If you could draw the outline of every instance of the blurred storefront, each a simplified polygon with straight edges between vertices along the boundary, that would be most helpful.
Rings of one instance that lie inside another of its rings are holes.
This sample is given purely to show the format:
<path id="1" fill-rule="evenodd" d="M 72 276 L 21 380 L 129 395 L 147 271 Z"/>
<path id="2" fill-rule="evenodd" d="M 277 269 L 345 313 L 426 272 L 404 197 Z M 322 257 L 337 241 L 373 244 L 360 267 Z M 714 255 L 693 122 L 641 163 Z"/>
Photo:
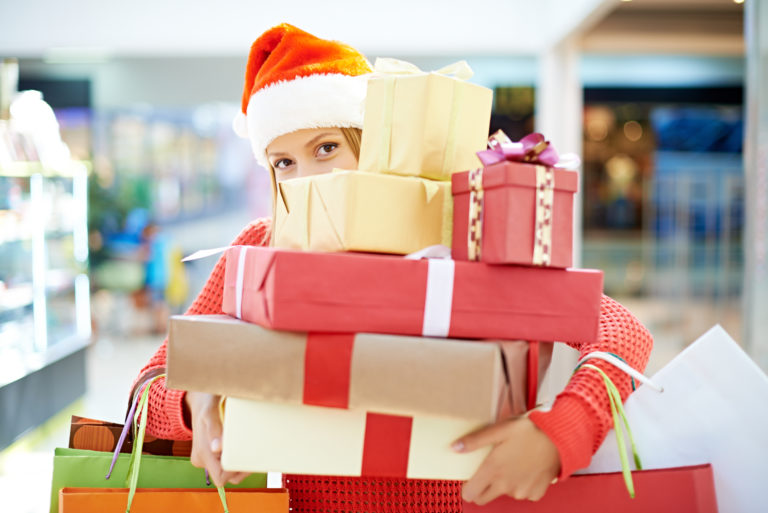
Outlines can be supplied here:
<path id="1" fill-rule="evenodd" d="M 619 298 L 652 300 L 656 318 L 655 332 L 660 343 L 680 346 L 693 339 L 716 320 L 738 339 L 741 331 L 740 304 L 743 275 L 744 178 L 742 156 L 743 139 L 742 92 L 740 87 L 693 87 L 671 88 L 589 88 L 585 89 L 584 146 L 584 202 L 583 207 L 584 241 L 583 259 L 586 266 L 605 269 L 606 293 Z"/>

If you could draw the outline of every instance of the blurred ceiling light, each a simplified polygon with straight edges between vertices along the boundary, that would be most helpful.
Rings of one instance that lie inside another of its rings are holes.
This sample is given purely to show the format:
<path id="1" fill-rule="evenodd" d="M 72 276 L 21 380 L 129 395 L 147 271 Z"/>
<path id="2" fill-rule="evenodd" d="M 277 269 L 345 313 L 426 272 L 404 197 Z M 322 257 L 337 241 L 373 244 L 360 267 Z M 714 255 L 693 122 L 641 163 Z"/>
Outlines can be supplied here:
<path id="1" fill-rule="evenodd" d="M 627 139 L 633 142 L 636 142 L 642 138 L 643 132 L 642 126 L 636 121 L 629 121 L 624 124 L 623 130 L 625 135 Z"/>
<path id="2" fill-rule="evenodd" d="M 109 49 L 104 47 L 53 47 L 46 50 L 43 55 L 44 62 L 50 64 L 101 64 L 110 60 L 113 52 Z"/>
<path id="3" fill-rule="evenodd" d="M 732 0 L 735 2 L 733 3 L 739 4 L 743 4 L 744 2 L 744 0 Z"/>

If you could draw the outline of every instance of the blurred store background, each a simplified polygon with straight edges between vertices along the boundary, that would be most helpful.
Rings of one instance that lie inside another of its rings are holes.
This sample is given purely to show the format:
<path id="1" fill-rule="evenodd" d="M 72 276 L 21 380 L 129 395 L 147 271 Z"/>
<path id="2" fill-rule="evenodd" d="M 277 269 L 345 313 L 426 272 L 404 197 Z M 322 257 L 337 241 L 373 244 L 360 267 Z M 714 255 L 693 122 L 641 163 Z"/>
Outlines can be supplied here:
<path id="1" fill-rule="evenodd" d="M 0 56 L 3 60 L 0 99 L 0 500 L 19 484 L 19 454 L 37 451 L 44 460 L 73 412 L 120 422 L 131 380 L 163 339 L 168 315 L 183 311 L 201 288 L 214 260 L 181 264 L 180 257 L 202 248 L 226 245 L 250 219 L 270 214 L 269 180 L 253 159 L 248 143 L 231 132 L 231 121 L 238 109 L 245 61 L 251 40 L 270 26 L 285 20 L 318 35 L 349 42 L 371 57 L 392 56 L 412 61 L 426 71 L 465 58 L 475 71 L 474 81 L 495 90 L 491 131 L 502 128 L 514 139 L 542 130 L 559 150 L 583 155 L 578 245 L 580 266 L 605 270 L 605 292 L 628 306 L 653 332 L 656 345 L 648 371 L 652 373 L 715 323 L 720 323 L 768 371 L 768 345 L 759 339 L 768 309 L 766 267 L 766 140 L 766 40 L 768 6 L 756 0 L 558 0 L 494 2 L 391 2 L 374 7 L 345 0 L 317 5 L 302 0 L 246 7 L 236 2 L 133 2 L 131 6 L 81 1 L 61 2 L 32 1 L 0 3 Z"/>

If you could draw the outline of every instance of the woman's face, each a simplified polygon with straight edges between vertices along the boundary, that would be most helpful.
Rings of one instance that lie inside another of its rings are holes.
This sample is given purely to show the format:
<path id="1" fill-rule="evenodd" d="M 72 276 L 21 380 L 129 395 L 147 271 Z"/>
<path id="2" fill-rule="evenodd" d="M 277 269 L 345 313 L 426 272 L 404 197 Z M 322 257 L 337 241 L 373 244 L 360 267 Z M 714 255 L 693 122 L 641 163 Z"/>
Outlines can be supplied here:
<path id="1" fill-rule="evenodd" d="M 278 137 L 269 144 L 266 151 L 268 160 L 275 172 L 275 176 L 277 181 L 326 173 L 335 168 L 353 170 L 357 168 L 357 159 L 340 128 L 312 128 L 300 130 Z"/>

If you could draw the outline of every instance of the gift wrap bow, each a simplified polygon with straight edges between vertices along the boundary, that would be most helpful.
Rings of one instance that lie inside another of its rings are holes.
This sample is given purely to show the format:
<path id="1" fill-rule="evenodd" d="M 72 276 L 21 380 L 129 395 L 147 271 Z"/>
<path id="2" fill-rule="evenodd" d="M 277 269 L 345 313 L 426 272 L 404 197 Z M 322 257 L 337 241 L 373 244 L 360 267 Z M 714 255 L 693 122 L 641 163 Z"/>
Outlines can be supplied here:
<path id="1" fill-rule="evenodd" d="M 413 64 L 402 60 L 391 58 L 377 58 L 374 65 L 374 77 L 386 75 L 416 75 L 430 73 L 423 71 Z M 472 77 L 473 73 L 471 68 L 465 60 L 461 60 L 451 64 L 432 72 L 437 74 L 454 77 L 460 80 L 467 80 Z"/>
<path id="2" fill-rule="evenodd" d="M 554 147 L 539 133 L 533 133 L 526 136 L 518 142 L 513 142 L 503 131 L 499 130 L 489 138 L 488 149 L 476 153 L 484 167 L 505 161 L 528 163 L 536 165 L 535 231 L 532 261 L 533 265 L 548 266 L 551 262 L 552 230 L 552 215 L 554 199 L 554 167 L 570 169 L 578 167 L 580 160 L 576 154 L 567 154 L 560 158 Z M 483 167 L 469 171 L 470 205 L 469 214 L 468 249 L 469 259 L 476 261 L 481 259 L 482 235 L 483 191 L 482 183 Z"/>

